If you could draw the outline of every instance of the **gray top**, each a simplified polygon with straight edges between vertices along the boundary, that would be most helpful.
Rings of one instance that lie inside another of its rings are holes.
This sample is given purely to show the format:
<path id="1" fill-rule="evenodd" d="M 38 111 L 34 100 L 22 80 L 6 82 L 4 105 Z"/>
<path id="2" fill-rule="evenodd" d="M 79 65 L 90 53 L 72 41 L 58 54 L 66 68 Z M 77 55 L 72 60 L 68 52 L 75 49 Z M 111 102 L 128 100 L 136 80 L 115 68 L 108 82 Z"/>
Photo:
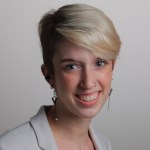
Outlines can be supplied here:
<path id="1" fill-rule="evenodd" d="M 30 119 L 31 120 L 27 122 L 10 131 L 7 132 L 0 136 L 0 150 L 58 150 L 57 144 L 56 143 L 51 129 L 48 122 L 44 108 L 44 106 L 42 106 L 36 115 Z M 93 141 L 96 148 L 96 150 L 111 150 L 111 146 L 109 141 L 106 136 L 103 135 L 99 133 L 95 132 L 95 130 L 90 125 L 89 131 Z"/>

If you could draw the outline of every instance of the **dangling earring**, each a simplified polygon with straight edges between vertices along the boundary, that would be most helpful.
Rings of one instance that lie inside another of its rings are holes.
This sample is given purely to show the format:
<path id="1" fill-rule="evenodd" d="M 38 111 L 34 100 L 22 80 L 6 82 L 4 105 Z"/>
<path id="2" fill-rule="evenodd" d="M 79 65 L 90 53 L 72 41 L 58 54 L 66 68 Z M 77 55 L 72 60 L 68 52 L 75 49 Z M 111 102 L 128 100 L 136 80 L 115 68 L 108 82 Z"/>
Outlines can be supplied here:
<path id="1" fill-rule="evenodd" d="M 55 89 L 53 95 L 52 100 L 55 106 L 57 98 L 56 91 Z"/>
<path id="2" fill-rule="evenodd" d="M 110 97 L 113 90 L 111 87 L 109 94 L 108 105 L 108 110 L 106 111 L 109 111 L 110 105 Z"/>

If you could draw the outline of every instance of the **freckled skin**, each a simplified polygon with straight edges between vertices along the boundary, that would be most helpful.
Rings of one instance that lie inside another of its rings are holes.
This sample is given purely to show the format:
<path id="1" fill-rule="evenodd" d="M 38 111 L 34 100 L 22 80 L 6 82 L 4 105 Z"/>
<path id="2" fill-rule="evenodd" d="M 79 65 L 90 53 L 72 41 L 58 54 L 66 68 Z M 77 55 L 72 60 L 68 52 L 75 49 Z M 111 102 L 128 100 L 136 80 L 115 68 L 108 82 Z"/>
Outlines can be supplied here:
<path id="1" fill-rule="evenodd" d="M 107 61 L 107 64 L 104 64 L 104 66 L 97 66 L 97 59 L 100 59 L 100 57 L 95 55 L 90 51 L 84 48 L 79 47 L 67 41 L 64 41 L 59 43 L 58 48 L 54 56 L 53 60 L 55 87 L 58 99 L 56 105 L 58 111 L 63 114 L 63 117 L 72 117 L 87 118 L 91 118 L 95 116 L 101 109 L 108 97 L 111 85 L 112 75 L 112 61 Z M 96 104 L 87 107 L 78 102 L 77 99 L 76 95 L 84 94 L 87 95 L 94 93 L 95 92 L 99 92 L 98 96 L 98 100 Z M 96 82 L 96 87 L 95 85 Z"/>

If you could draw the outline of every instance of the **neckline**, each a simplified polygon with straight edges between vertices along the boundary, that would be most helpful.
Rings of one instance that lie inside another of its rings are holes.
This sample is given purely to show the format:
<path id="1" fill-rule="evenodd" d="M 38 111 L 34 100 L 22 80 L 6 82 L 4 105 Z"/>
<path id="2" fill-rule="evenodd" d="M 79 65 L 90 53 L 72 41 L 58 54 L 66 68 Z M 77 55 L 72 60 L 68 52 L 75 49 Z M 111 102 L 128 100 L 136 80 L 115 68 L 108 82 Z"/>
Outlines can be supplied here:
<path id="1" fill-rule="evenodd" d="M 53 106 L 42 106 L 36 115 L 31 118 L 30 121 L 31 127 L 32 127 L 36 137 L 38 145 L 41 148 L 47 150 L 53 149 L 54 150 L 59 150 L 57 144 L 52 130 L 50 125 L 49 124 L 48 119 L 46 113 L 47 109 Z M 98 141 L 96 134 L 91 124 L 89 127 L 89 133 L 91 137 L 92 141 L 94 145 L 95 150 L 98 150 L 99 144 L 97 143 Z"/>
<path id="2" fill-rule="evenodd" d="M 47 121 L 49 125 L 49 129 L 50 127 L 51 132 L 56 144 L 57 145 L 55 137 L 53 132 L 51 126 L 50 122 L 48 120 L 48 115 L 47 114 L 53 109 L 53 105 L 49 105 L 51 106 L 44 106 L 44 110 L 47 120 Z M 97 145 L 95 139 L 95 137 L 93 133 L 93 129 L 92 125 L 90 125 L 88 131 L 89 136 L 93 145 L 94 150 L 97 150 Z M 58 149 L 58 146 L 57 147 Z"/>

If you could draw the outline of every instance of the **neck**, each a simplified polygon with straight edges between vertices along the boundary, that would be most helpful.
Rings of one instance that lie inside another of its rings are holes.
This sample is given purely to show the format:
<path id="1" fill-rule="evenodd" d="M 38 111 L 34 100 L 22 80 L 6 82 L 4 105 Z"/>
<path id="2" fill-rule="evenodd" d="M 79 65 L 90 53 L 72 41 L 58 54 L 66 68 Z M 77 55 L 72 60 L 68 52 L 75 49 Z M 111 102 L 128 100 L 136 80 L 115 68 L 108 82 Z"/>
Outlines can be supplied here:
<path id="1" fill-rule="evenodd" d="M 54 136 L 58 147 L 59 148 L 63 150 L 69 149 L 76 150 L 94 150 L 94 146 L 90 136 L 89 133 L 89 127 L 91 120 L 92 119 L 87 118 L 79 117 L 68 112 L 63 110 L 56 106 L 54 106 L 53 109 L 51 109 L 50 113 L 47 114 L 48 119 Z M 55 119 L 58 118 L 58 120 Z"/>
<path id="2" fill-rule="evenodd" d="M 76 142 L 80 142 L 80 143 L 86 140 L 89 136 L 88 134 L 90 122 L 91 122 L 91 118 L 85 118 L 76 116 L 65 110 L 59 109 L 59 106 L 55 105 L 57 106 L 54 106 L 51 112 L 50 114 L 49 112 L 48 118 L 49 122 L 54 134 L 59 137 L 63 139 L 65 138 L 69 140 L 70 141 Z"/>

